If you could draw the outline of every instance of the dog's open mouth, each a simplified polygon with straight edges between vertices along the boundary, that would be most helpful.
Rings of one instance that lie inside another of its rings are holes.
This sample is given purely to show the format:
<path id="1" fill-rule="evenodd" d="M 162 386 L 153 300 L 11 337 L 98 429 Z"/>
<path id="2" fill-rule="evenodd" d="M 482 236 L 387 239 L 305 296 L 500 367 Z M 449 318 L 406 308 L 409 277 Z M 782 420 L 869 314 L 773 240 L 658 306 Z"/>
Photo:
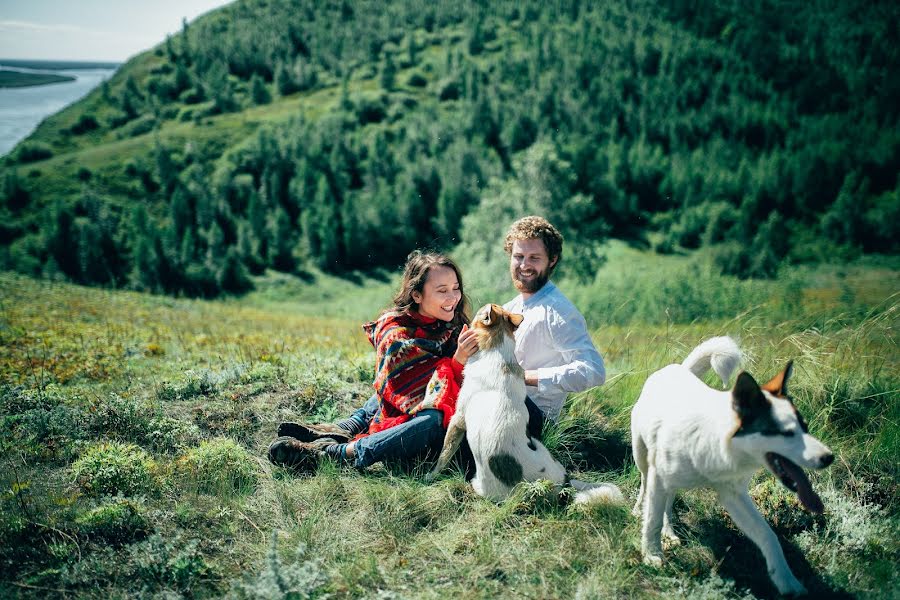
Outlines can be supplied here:
<path id="1" fill-rule="evenodd" d="M 811 512 L 818 514 L 823 512 L 824 506 L 821 499 L 812 488 L 811 484 L 803 469 L 785 457 L 776 453 L 768 452 L 765 456 L 768 467 L 780 480 L 787 488 L 795 492 L 805 508 Z"/>

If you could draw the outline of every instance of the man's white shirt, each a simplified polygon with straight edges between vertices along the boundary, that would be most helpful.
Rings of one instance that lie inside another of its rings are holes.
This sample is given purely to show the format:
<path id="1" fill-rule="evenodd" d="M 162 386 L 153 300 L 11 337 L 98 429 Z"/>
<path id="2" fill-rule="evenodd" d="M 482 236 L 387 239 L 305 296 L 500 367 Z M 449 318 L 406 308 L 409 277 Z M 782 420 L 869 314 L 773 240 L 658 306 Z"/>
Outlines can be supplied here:
<path id="1" fill-rule="evenodd" d="M 505 304 L 504 309 L 525 316 L 516 333 L 516 358 L 524 370 L 537 370 L 538 386 L 526 386 L 527 394 L 547 417 L 554 420 L 558 418 L 567 394 L 581 391 L 600 385 L 605 381 L 605 367 L 601 356 L 591 341 L 584 318 L 577 309 L 552 282 L 548 281 L 539 291 L 526 300 L 520 295 Z"/>

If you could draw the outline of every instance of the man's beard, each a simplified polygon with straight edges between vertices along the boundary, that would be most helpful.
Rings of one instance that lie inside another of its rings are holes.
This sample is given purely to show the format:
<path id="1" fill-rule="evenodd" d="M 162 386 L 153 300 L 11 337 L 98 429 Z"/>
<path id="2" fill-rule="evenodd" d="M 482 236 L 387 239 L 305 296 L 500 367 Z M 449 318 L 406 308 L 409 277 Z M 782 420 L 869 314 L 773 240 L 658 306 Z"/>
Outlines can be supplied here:
<path id="1" fill-rule="evenodd" d="M 515 287 L 519 292 L 532 294 L 537 292 L 546 284 L 549 279 L 549 269 L 535 273 L 535 275 L 528 281 L 521 281 L 518 277 L 516 268 L 512 266 L 511 271 L 512 279 Z"/>

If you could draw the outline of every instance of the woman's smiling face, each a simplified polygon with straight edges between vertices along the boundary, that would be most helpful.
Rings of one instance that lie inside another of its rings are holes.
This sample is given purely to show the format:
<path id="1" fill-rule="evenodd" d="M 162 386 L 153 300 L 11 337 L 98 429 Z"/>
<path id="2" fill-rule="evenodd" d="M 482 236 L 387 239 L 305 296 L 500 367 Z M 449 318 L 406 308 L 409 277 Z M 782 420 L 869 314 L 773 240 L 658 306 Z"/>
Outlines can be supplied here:
<path id="1" fill-rule="evenodd" d="M 413 299 L 418 305 L 418 312 L 424 316 L 450 322 L 454 317 L 456 308 L 461 299 L 460 287 L 456 273 L 452 268 L 441 266 L 433 266 L 429 271 L 422 292 L 413 291 L 412 295 Z"/>

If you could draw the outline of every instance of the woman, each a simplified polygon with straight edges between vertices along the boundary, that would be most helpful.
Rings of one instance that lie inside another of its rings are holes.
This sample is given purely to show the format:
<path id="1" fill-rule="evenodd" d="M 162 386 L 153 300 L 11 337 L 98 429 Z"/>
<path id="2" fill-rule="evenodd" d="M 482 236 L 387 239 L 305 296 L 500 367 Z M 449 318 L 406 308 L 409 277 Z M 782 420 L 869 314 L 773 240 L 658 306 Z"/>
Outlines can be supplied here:
<path id="1" fill-rule="evenodd" d="M 336 425 L 310 425 L 283 423 L 279 428 L 279 436 L 269 447 L 269 458 L 273 463 L 308 470 L 314 469 L 320 456 L 326 455 L 362 468 L 381 461 L 417 456 L 431 449 L 439 450 L 445 430 L 454 411 L 465 362 L 478 349 L 474 331 L 468 329 L 468 303 L 464 294 L 461 274 L 452 260 L 441 254 L 415 251 L 408 257 L 400 287 L 393 300 L 393 307 L 363 328 L 376 350 L 375 394 L 368 405 Z"/>

